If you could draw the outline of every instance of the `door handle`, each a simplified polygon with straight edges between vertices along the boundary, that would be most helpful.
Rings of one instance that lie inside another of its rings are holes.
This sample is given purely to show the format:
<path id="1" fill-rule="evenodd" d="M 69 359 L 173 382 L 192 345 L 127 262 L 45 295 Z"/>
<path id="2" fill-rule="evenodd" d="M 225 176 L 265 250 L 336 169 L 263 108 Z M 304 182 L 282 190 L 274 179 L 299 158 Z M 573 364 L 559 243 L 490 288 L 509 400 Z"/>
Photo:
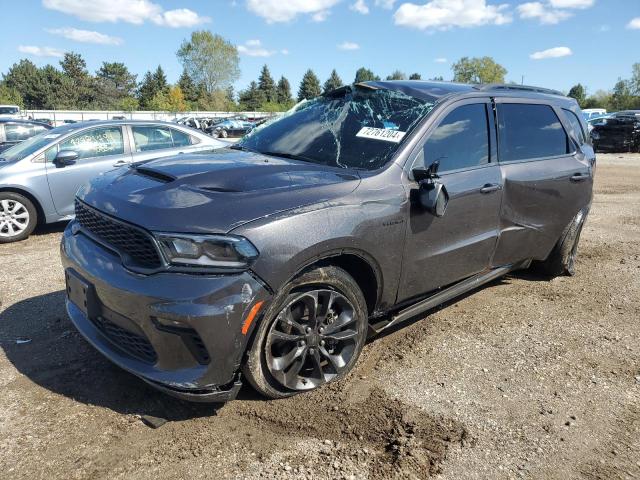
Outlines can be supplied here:
<path id="1" fill-rule="evenodd" d="M 500 184 L 485 184 L 480 190 L 481 194 L 485 194 L 500 190 L 503 188 Z"/>
<path id="2" fill-rule="evenodd" d="M 584 181 L 590 178 L 590 176 L 589 174 L 581 173 L 576 173 L 569 179 L 573 182 L 579 182 Z"/>

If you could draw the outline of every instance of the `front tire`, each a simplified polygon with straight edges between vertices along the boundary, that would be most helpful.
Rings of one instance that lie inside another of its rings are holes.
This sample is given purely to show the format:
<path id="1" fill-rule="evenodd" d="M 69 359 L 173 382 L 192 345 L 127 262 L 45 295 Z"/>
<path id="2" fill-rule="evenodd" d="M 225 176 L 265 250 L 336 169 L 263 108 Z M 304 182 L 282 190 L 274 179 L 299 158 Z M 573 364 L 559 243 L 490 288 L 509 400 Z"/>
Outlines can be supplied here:
<path id="1" fill-rule="evenodd" d="M 22 195 L 12 192 L 0 192 L 0 244 L 14 242 L 26 239 L 33 231 L 37 223 L 37 210 L 31 201 Z"/>
<path id="2" fill-rule="evenodd" d="M 277 294 L 258 327 L 248 351 L 243 370 L 250 383 L 260 394 L 273 399 L 288 397 L 343 378 L 354 366 L 365 343 L 368 324 L 366 303 L 360 288 L 350 275 L 340 268 L 329 266 L 304 272 L 289 283 Z"/>

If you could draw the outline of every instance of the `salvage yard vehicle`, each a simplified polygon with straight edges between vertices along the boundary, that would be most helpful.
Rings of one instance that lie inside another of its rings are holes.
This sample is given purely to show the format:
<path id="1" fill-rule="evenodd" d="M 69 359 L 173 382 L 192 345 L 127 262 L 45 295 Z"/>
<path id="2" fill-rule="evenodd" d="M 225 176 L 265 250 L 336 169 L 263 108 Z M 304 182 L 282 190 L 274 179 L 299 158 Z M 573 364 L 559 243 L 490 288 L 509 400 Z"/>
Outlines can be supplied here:
<path id="1" fill-rule="evenodd" d="M 590 134 L 595 151 L 608 152 L 640 152 L 640 113 L 636 114 L 632 111 L 619 112 L 598 122 L 593 124 L 590 130 Z"/>
<path id="2" fill-rule="evenodd" d="M 0 244 L 26 239 L 37 225 L 67 220 L 74 216 L 74 196 L 79 187 L 101 173 L 115 168 L 166 156 L 218 148 L 225 145 L 203 133 L 189 128 L 163 122 L 133 121 L 116 121 L 110 120 L 68 124 L 36 135 L 0 153 Z"/>
<path id="3" fill-rule="evenodd" d="M 430 309 L 518 269 L 533 265 L 547 276 L 573 275 L 578 242 L 591 203 L 595 158 L 577 102 L 556 92 L 532 87 L 408 81 L 373 81 L 342 87 L 301 105 L 297 110 L 255 130 L 236 145 L 206 154 L 193 154 L 188 161 L 169 157 L 101 175 L 79 191 L 75 202 L 76 218 L 66 228 L 60 246 L 66 281 L 66 311 L 81 334 L 111 361 L 162 391 L 187 400 L 217 402 L 234 399 L 244 378 L 262 395 L 280 399 L 341 379 L 353 368 L 367 338 L 418 316 Z"/>
<path id="4" fill-rule="evenodd" d="M 19 143 L 40 133 L 50 130 L 53 127 L 45 123 L 34 121 L 2 117 L 0 120 L 0 152 L 1 152 Z"/>
<path id="5" fill-rule="evenodd" d="M 213 136 L 218 138 L 237 137 L 241 137 L 247 134 L 255 127 L 254 123 L 244 119 L 238 118 L 232 118 L 228 119 L 225 119 L 212 125 L 206 129 L 206 132 Z"/>

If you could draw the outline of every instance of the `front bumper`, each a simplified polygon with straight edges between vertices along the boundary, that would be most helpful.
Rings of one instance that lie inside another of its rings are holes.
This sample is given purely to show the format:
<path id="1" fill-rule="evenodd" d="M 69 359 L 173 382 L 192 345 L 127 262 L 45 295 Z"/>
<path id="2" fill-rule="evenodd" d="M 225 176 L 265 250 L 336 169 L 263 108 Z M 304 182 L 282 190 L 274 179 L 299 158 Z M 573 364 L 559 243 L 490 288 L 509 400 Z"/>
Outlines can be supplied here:
<path id="1" fill-rule="evenodd" d="M 261 282 L 248 272 L 231 275 L 197 275 L 176 273 L 136 274 L 123 267 L 119 256 L 80 233 L 72 233 L 72 223 L 64 232 L 61 243 L 61 255 L 67 281 L 67 311 L 76 328 L 95 348 L 120 367 L 138 376 L 156 388 L 177 397 L 193 401 L 220 402 L 234 398 L 241 385 L 238 370 L 257 317 L 243 334 L 243 325 L 253 305 L 270 299 L 270 294 Z"/>

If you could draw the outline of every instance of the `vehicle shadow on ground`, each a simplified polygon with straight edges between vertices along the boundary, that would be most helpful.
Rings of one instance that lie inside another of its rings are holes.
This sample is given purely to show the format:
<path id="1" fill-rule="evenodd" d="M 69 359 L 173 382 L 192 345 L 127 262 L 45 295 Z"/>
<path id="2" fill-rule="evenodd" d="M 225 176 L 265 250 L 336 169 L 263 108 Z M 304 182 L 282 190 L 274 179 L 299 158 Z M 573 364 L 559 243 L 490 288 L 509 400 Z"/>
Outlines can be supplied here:
<path id="1" fill-rule="evenodd" d="M 32 235 L 38 236 L 41 235 L 45 235 L 53 233 L 62 233 L 66 227 L 69 221 L 59 222 L 50 224 L 46 224 L 37 226 Z"/>
<path id="2" fill-rule="evenodd" d="M 104 407 L 122 414 L 150 415 L 174 421 L 215 415 L 221 404 L 201 404 L 182 401 L 156 391 L 141 380 L 114 365 L 90 346 L 76 330 L 67 316 L 64 305 L 66 293 L 62 290 L 20 301 L 0 313 L 0 345 L 8 359 L 20 373 L 39 386 L 78 402 Z M 23 394 L 30 395 L 29 390 Z"/>
<path id="3" fill-rule="evenodd" d="M 10 306 L 0 314 L 0 345 L 9 360 L 19 372 L 41 387 L 79 402 L 104 407 L 123 414 L 151 415 L 173 421 L 215 415 L 221 404 L 199 404 L 178 400 L 154 390 L 143 381 L 114 365 L 101 355 L 82 338 L 68 318 L 64 307 L 65 291 L 59 291 L 30 298 Z M 416 322 L 423 320 L 435 311 L 449 306 L 485 288 L 492 288 L 509 283 L 511 276 L 533 281 L 546 280 L 530 272 L 523 271 L 491 282 L 396 326 L 390 328 L 371 340 L 372 342 Z M 265 401 L 252 389 L 245 384 L 238 398 L 247 401 Z"/>

